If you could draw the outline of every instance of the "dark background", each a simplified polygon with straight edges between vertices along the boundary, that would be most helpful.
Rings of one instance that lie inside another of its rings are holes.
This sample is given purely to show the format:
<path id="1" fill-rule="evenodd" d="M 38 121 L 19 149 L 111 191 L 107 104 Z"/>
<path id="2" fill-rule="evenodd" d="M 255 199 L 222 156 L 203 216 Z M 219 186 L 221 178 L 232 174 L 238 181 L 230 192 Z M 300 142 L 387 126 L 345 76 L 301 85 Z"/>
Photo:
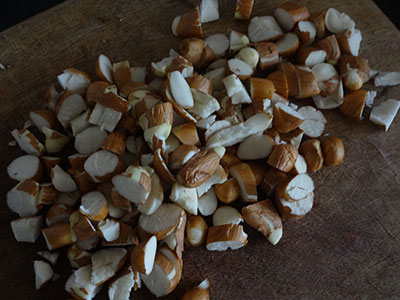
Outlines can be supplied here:
<path id="1" fill-rule="evenodd" d="M 7 4 L 2 4 L 2 14 L 0 18 L 0 31 L 8 28 L 28 18 L 53 6 L 63 2 L 63 0 L 49 0 L 45 1 L 37 0 L 12 0 L 7 2 Z M 398 0 L 376 0 L 375 2 L 384 12 L 399 29 L 400 27 L 400 3 L 398 3 Z"/>

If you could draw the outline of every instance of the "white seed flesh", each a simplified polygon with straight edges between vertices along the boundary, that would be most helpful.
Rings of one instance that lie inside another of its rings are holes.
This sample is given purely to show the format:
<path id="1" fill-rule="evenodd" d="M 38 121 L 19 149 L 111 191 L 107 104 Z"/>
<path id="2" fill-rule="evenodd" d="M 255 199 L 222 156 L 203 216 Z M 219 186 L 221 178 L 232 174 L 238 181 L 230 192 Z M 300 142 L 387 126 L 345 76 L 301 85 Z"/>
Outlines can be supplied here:
<path id="1" fill-rule="evenodd" d="M 220 184 L 224 183 L 227 179 L 227 174 L 224 168 L 220 165 L 219 165 L 213 175 L 205 182 L 196 188 L 197 193 L 198 197 L 202 197 L 205 194 L 216 184 Z M 217 146 L 219 147 L 213 148 L 216 149 L 221 148 L 226 149 L 223 147 Z M 224 155 L 220 156 L 221 157 Z"/>
<path id="2" fill-rule="evenodd" d="M 80 210 L 84 213 L 92 217 L 96 217 L 104 208 L 106 205 L 107 201 L 104 195 L 100 192 L 96 191 L 92 191 L 82 196 Z"/>
<path id="3" fill-rule="evenodd" d="M 249 38 L 245 35 L 242 36 L 238 34 L 239 33 L 233 30 L 230 33 L 230 51 L 233 52 L 238 51 L 243 48 L 247 46 L 249 43 Z"/>
<path id="4" fill-rule="evenodd" d="M 213 217 L 213 226 L 216 226 L 228 224 L 239 224 L 244 221 L 241 215 L 236 209 L 231 206 L 221 206 L 214 212 Z"/>
<path id="5" fill-rule="evenodd" d="M 316 28 L 314 24 L 312 22 L 308 21 L 301 21 L 298 23 L 298 27 L 301 32 L 308 32 L 310 36 L 310 40 L 308 43 L 308 44 L 312 44 L 316 36 Z"/>
<path id="6" fill-rule="evenodd" d="M 375 79 L 374 83 L 376 87 L 383 86 L 395 86 L 400 84 L 400 72 L 379 72 L 378 76 L 375 77 Z"/>
<path id="7" fill-rule="evenodd" d="M 326 125 L 327 121 L 323 114 L 318 110 L 311 106 L 304 106 L 299 109 L 298 112 L 304 117 L 304 121 L 300 124 L 299 128 L 304 131 L 304 134 L 310 137 L 315 138 L 321 136 L 325 128 L 325 123 Z"/>
<path id="8" fill-rule="evenodd" d="M 399 100 L 389 99 L 377 106 L 374 106 L 371 112 L 370 119 L 370 120 L 376 124 L 385 128 L 385 131 L 387 131 L 392 123 L 400 107 L 400 102 Z"/>
<path id="9" fill-rule="evenodd" d="M 76 136 L 74 144 L 75 148 L 79 153 L 84 154 L 89 154 L 93 153 L 99 149 L 107 136 L 107 132 L 103 130 L 97 126 L 93 126 L 86 129 L 81 132 Z"/>
<path id="10" fill-rule="evenodd" d="M 266 158 L 270 154 L 275 143 L 271 137 L 267 135 L 258 134 L 256 135 L 252 135 L 248 137 L 243 141 L 240 144 L 237 151 L 237 155 L 239 159 L 246 160 L 252 160 Z"/>
<path id="11" fill-rule="evenodd" d="M 313 97 L 313 99 L 315 106 L 319 109 L 333 109 L 337 108 L 343 103 L 344 93 L 343 84 L 341 79 L 337 88 L 334 93 L 331 94 L 324 98 L 319 95 Z"/>
<path id="12" fill-rule="evenodd" d="M 305 65 L 309 67 L 313 67 L 324 62 L 326 59 L 327 53 L 323 50 L 315 50 L 310 53 L 305 62 Z"/>
<path id="13" fill-rule="evenodd" d="M 314 189 L 314 185 L 313 181 L 309 175 L 305 174 L 300 174 L 296 176 L 288 183 L 288 184 L 286 188 L 285 193 L 288 197 L 294 200 L 299 200 L 305 198 L 308 194 L 312 193 Z"/>
<path id="14" fill-rule="evenodd" d="M 132 288 L 135 286 L 135 280 L 134 278 L 135 274 L 133 272 L 132 267 L 129 268 L 130 272 L 120 277 L 114 281 L 109 285 L 108 291 L 108 295 L 110 300 L 129 300 Z M 139 275 L 137 274 L 136 274 L 137 277 Z"/>
<path id="15" fill-rule="evenodd" d="M 194 105 L 193 107 L 188 109 L 189 112 L 194 114 L 198 116 L 203 119 L 207 118 L 214 112 L 219 110 L 220 108 L 219 102 L 211 95 L 200 91 L 199 90 L 191 89 L 192 94 L 194 99 Z"/>
<path id="16" fill-rule="evenodd" d="M 170 200 L 175 203 L 182 207 L 183 209 L 192 214 L 197 215 L 198 203 L 198 198 L 196 190 L 196 188 L 187 188 L 183 186 L 178 183 L 173 183 L 170 195 Z"/>
<path id="17" fill-rule="evenodd" d="M 227 96 L 231 97 L 232 103 L 233 104 L 247 103 L 251 103 L 251 99 L 246 90 L 243 84 L 240 80 L 235 74 L 231 74 L 223 79 L 223 82 L 227 92 Z"/>
<path id="18" fill-rule="evenodd" d="M 41 234 L 43 219 L 42 221 L 42 216 L 35 216 L 31 217 L 21 218 L 11 221 L 11 226 L 15 239 L 19 242 L 25 242 L 34 243 Z"/>
<path id="19" fill-rule="evenodd" d="M 106 56 L 102 54 L 100 54 L 99 59 L 99 67 L 102 73 L 109 82 L 113 83 L 113 77 L 112 64 L 109 58 Z"/>
<path id="20" fill-rule="evenodd" d="M 118 239 L 120 235 L 120 223 L 111 219 L 106 219 L 104 220 L 103 220 L 98 223 L 98 227 L 104 239 L 108 242 L 112 242 Z"/>
<path id="21" fill-rule="evenodd" d="M 57 76 L 57 79 L 60 85 L 64 90 L 73 91 L 79 94 L 84 95 L 91 82 L 90 81 L 87 77 L 79 73 L 67 69 L 61 74 Z"/>
<path id="22" fill-rule="evenodd" d="M 175 101 L 184 108 L 188 108 L 193 107 L 194 103 L 194 100 L 191 92 L 190 87 L 182 75 L 179 71 L 175 71 L 171 73 L 170 72 L 169 80 L 169 84 L 171 91 L 171 93 Z"/>
<path id="23" fill-rule="evenodd" d="M 325 16 L 325 20 L 326 28 L 331 32 L 336 34 L 348 29 L 352 29 L 355 28 L 355 23 L 347 14 L 339 12 L 339 11 L 334 8 L 329 8 L 326 13 Z"/>
<path id="24" fill-rule="evenodd" d="M 206 23 L 215 21 L 219 19 L 219 17 L 218 0 L 202 0 L 200 4 L 199 12 L 200 16 L 200 22 L 202 23 Z"/>
<path id="25" fill-rule="evenodd" d="M 259 60 L 259 53 L 253 48 L 249 47 L 245 47 L 244 49 L 243 47 L 235 57 L 240 59 L 247 63 L 248 64 L 254 69 L 256 68 Z"/>
<path id="26" fill-rule="evenodd" d="M 117 175 L 112 178 L 112 182 L 118 192 L 124 197 L 128 199 L 128 200 L 137 204 L 144 204 L 149 195 L 149 191 L 142 185 L 141 180 L 142 176 L 146 176 L 150 177 L 148 173 L 144 168 L 138 168 L 131 166 L 126 170 L 130 172 L 128 172 Z M 151 189 L 151 185 L 149 188 Z"/>
<path id="27" fill-rule="evenodd" d="M 225 52 L 229 49 L 229 40 L 226 36 L 225 34 L 214 34 L 204 39 L 205 46 L 210 46 L 211 48 L 217 56 L 221 57 L 225 56 Z"/>
<path id="28" fill-rule="evenodd" d="M 93 110 L 90 115 L 88 122 L 93 125 L 97 125 L 103 130 L 105 130 L 109 132 L 112 132 L 115 128 L 120 120 L 122 116 L 122 113 L 115 110 L 111 108 L 107 107 L 104 106 L 97 102 Z"/>
<path id="29" fill-rule="evenodd" d="M 77 94 L 72 94 L 65 99 L 64 99 L 60 106 L 57 114 L 57 118 L 61 124 L 65 127 L 67 127 L 70 125 L 70 121 L 77 117 L 88 108 L 85 101 L 81 95 Z"/>
<path id="30" fill-rule="evenodd" d="M 38 157 L 33 155 L 24 155 L 15 159 L 8 165 L 7 170 L 8 175 L 13 179 L 19 181 L 24 181 L 25 179 L 29 179 L 35 176 L 37 173 L 41 163 Z"/>
<path id="31" fill-rule="evenodd" d="M 52 174 L 52 181 L 53 185 L 58 191 L 63 192 L 72 192 L 78 189 L 78 188 L 75 182 L 72 178 L 71 175 L 66 172 L 61 168 L 57 165 L 51 170 Z"/>
<path id="32" fill-rule="evenodd" d="M 213 214 L 217 208 L 218 202 L 214 189 L 210 189 L 207 193 L 201 196 L 198 201 L 198 205 L 199 213 L 204 216 L 209 216 Z"/>
<path id="33" fill-rule="evenodd" d="M 246 62 L 241 59 L 237 58 L 233 58 L 228 61 L 229 70 L 232 72 L 237 76 L 248 76 L 250 77 L 252 73 L 253 75 L 253 70 L 251 66 Z"/>
<path id="34" fill-rule="evenodd" d="M 162 204 L 153 214 L 147 215 L 141 214 L 139 218 L 139 226 L 149 234 L 153 234 L 171 227 L 178 223 L 178 221 L 182 214 L 182 209 L 178 205 L 169 203 L 171 204 Z"/>
<path id="35" fill-rule="evenodd" d="M 275 16 L 280 26 L 286 31 L 291 31 L 294 27 L 295 24 L 291 15 L 285 10 L 281 8 L 277 8 L 275 11 Z"/>
<path id="36" fill-rule="evenodd" d="M 71 131 L 72 129 L 73 136 L 75 136 L 87 128 L 91 126 L 87 119 L 89 112 L 90 111 L 85 111 L 85 112 L 70 121 Z"/>
<path id="37" fill-rule="evenodd" d="M 96 252 L 91 256 L 92 266 L 91 282 L 94 284 L 98 284 L 114 276 L 118 270 L 119 265 L 122 260 L 127 254 L 127 250 L 123 248 L 109 248 L 107 249 L 103 249 Z"/>
<path id="38" fill-rule="evenodd" d="M 299 40 L 296 34 L 290 32 L 285 35 L 276 42 L 276 47 L 277 45 L 279 55 L 281 55 L 286 52 L 298 47 L 299 41 Z"/>
<path id="39" fill-rule="evenodd" d="M 251 42 L 257 42 L 269 40 L 274 39 L 279 36 L 283 34 L 282 30 L 276 21 L 274 17 L 270 16 L 263 16 L 261 17 L 256 17 L 252 18 L 248 27 L 248 35 Z"/>
<path id="40" fill-rule="evenodd" d="M 83 299 L 92 300 L 95 296 L 100 290 L 102 286 L 97 286 L 91 282 L 92 265 L 88 265 L 80 268 L 74 271 L 70 276 L 67 281 L 65 285 L 65 290 L 68 292 L 74 291 L 72 292 Z"/>
<path id="41" fill-rule="evenodd" d="M 164 196 L 162 183 L 158 175 L 154 172 L 151 176 L 151 185 L 152 187 L 149 195 L 144 204 L 139 204 L 137 205 L 137 209 L 142 213 L 147 215 L 151 215 L 153 213 L 159 208 L 163 201 Z"/>
<path id="42" fill-rule="evenodd" d="M 290 201 L 280 198 L 279 201 L 281 202 L 282 206 L 287 207 L 291 210 L 289 214 L 297 216 L 302 216 L 310 212 L 313 206 L 313 193 L 309 193 L 311 194 L 308 194 L 303 198 L 296 201 Z"/>
<path id="43" fill-rule="evenodd" d="M 42 287 L 48 282 L 50 281 L 53 276 L 54 272 L 51 266 L 46 262 L 38 260 L 34 260 L 35 283 L 36 289 L 40 289 Z"/>

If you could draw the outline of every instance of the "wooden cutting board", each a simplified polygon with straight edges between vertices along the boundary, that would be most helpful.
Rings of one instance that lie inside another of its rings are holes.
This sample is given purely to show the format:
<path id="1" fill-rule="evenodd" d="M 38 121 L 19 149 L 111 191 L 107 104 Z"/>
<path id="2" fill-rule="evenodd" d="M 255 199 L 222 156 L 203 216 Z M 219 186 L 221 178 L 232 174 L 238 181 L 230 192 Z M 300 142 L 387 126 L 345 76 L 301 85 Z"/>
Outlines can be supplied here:
<path id="1" fill-rule="evenodd" d="M 185 250 L 183 278 L 176 290 L 164 299 L 179 299 L 185 291 L 209 276 L 213 285 L 211 291 L 213 299 L 342 299 L 395 298 L 400 295 L 400 116 L 396 120 L 387 134 L 365 119 L 359 124 L 347 120 L 337 111 L 328 111 L 325 115 L 329 121 L 326 132 L 342 138 L 347 149 L 344 164 L 337 168 L 325 168 L 313 175 L 316 185 L 316 205 L 312 212 L 299 222 L 285 224 L 283 240 L 276 246 L 271 246 L 261 234 L 245 225 L 249 238 L 249 245 L 239 250 L 219 253 L 209 252 L 202 248 Z M 36 251 L 46 249 L 42 237 L 34 246 L 15 242 L 9 223 L 15 216 L 6 208 L 5 194 L 14 184 L 6 175 L 5 168 L 11 160 L 21 154 L 19 150 L 7 146 L 12 128 L 21 127 L 32 109 L 41 107 L 45 90 L 64 68 L 73 67 L 87 71 L 92 75 L 95 61 L 100 52 L 106 54 L 115 62 L 128 59 L 132 65 L 145 66 L 168 55 L 169 48 L 177 48 L 179 40 L 170 33 L 170 25 L 174 17 L 190 10 L 198 1 L 160 0 L 113 1 L 101 0 L 71 0 L 24 22 L 0 34 L 0 62 L 7 68 L 0 71 L 0 132 L 2 139 L 0 146 L 2 179 L 0 187 L 3 196 L 0 206 L 1 253 L 0 299 L 65 299 L 64 283 L 69 273 L 64 251 L 55 269 L 62 277 L 41 291 L 35 291 L 32 264 Z M 301 1 L 312 11 L 334 7 L 348 13 L 356 22 L 363 35 L 361 55 L 369 59 L 371 67 L 378 70 L 400 70 L 400 35 L 398 31 L 371 0 L 325 0 L 315 1 Z M 220 1 L 221 20 L 204 26 L 205 36 L 235 29 L 246 33 L 247 23 L 233 20 L 236 0 Z M 253 16 L 269 15 L 282 1 L 256 0 Z M 399 97 L 400 87 L 379 89 L 377 102 Z M 150 293 L 143 289 L 133 294 L 133 299 L 153 299 Z M 104 288 L 98 299 L 107 299 Z"/>

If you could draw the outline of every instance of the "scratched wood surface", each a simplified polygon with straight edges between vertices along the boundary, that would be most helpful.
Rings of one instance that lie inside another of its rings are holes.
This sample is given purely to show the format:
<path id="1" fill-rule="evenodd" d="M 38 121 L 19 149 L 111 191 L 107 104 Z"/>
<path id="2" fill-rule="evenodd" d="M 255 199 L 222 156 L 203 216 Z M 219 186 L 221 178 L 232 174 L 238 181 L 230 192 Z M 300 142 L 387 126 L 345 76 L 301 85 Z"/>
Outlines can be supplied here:
<path id="1" fill-rule="evenodd" d="M 337 168 L 325 168 L 312 176 L 316 183 L 316 208 L 300 222 L 284 224 L 284 238 L 274 248 L 258 233 L 245 225 L 245 229 L 249 234 L 249 245 L 239 250 L 220 253 L 208 252 L 203 248 L 185 250 L 183 278 L 176 290 L 164 299 L 179 299 L 186 290 L 208 276 L 212 282 L 212 299 L 391 299 L 400 298 L 400 117 L 396 119 L 388 133 L 384 133 L 366 120 L 358 124 L 345 120 L 337 110 L 325 113 L 329 122 L 326 132 L 343 138 L 346 148 L 346 156 L 343 165 Z M 41 107 L 46 88 L 63 69 L 72 66 L 86 71 L 93 76 L 93 67 L 96 57 L 103 52 L 114 61 L 128 59 L 132 65 L 142 66 L 166 56 L 170 48 L 177 47 L 179 40 L 170 33 L 170 25 L 173 17 L 184 13 L 193 7 L 196 1 L 160 0 L 113 1 L 101 0 L 71 0 L 22 23 L 0 34 L 0 62 L 7 68 L 0 71 L 0 129 L 1 177 L 0 228 L 1 236 L 0 259 L 0 299 L 66 299 L 63 285 L 69 273 L 64 249 L 55 270 L 62 277 L 41 291 L 35 291 L 32 262 L 36 257 L 36 251 L 46 249 L 42 237 L 34 246 L 14 241 L 9 223 L 15 216 L 6 207 L 5 194 L 14 185 L 6 176 L 5 168 L 11 160 L 21 154 L 19 150 L 7 146 L 12 128 L 21 127 L 31 109 Z M 333 6 L 350 14 L 363 34 L 361 54 L 369 59 L 372 68 L 380 70 L 400 70 L 400 35 L 397 30 L 371 0 L 324 0 L 318 1 L 300 0 L 313 11 Z M 235 21 L 232 17 L 236 0 L 220 1 L 221 20 L 204 26 L 205 36 L 234 29 L 246 32 L 247 23 Z M 268 15 L 283 0 L 257 1 L 252 15 Z M 399 96 L 398 88 L 378 89 L 378 101 Z M 132 299 L 153 299 L 150 293 L 144 289 L 132 294 Z M 104 288 L 98 299 L 107 299 Z"/>

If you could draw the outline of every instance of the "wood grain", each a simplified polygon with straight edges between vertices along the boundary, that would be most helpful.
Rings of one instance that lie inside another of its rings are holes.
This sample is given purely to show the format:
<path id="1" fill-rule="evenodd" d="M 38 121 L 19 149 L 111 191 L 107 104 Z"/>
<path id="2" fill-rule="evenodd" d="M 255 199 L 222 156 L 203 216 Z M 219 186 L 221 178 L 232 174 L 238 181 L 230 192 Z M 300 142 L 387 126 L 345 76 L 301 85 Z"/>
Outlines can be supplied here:
<path id="1" fill-rule="evenodd" d="M 382 132 L 367 120 L 357 124 L 347 120 L 337 111 L 326 112 L 329 134 L 342 137 L 345 143 L 346 155 L 343 165 L 337 168 L 326 168 L 313 175 L 317 186 L 316 195 L 317 206 L 300 222 L 284 224 L 284 238 L 276 247 L 271 246 L 262 235 L 245 225 L 249 238 L 248 246 L 239 250 L 220 253 L 207 252 L 204 248 L 185 251 L 183 279 L 176 290 L 164 299 L 179 299 L 185 291 L 208 276 L 212 282 L 212 299 L 394 299 L 400 296 L 400 117 L 396 119 L 388 133 Z M 92 75 L 95 60 L 100 53 L 106 54 L 114 61 L 129 59 L 131 65 L 146 65 L 167 55 L 169 48 L 177 48 L 179 40 L 170 33 L 170 25 L 174 16 L 183 14 L 195 5 L 198 1 L 160 0 L 111 1 L 103 0 L 70 0 L 0 34 L 0 63 L 6 66 L 6 70 L 0 70 L 0 93 L 1 177 L 0 189 L 3 195 L 0 207 L 1 253 L 0 299 L 63 299 L 68 297 L 63 287 L 69 272 L 64 252 L 55 270 L 63 276 L 41 291 L 35 291 L 32 260 L 36 258 L 36 251 L 46 249 L 43 239 L 33 246 L 15 242 L 9 223 L 15 216 L 6 208 L 5 194 L 14 184 L 6 175 L 5 168 L 11 160 L 21 154 L 19 150 L 7 146 L 12 129 L 23 125 L 29 111 L 42 105 L 43 96 L 48 86 L 63 69 L 71 66 L 87 71 Z M 325 0 L 317 1 L 305 0 L 300 2 L 307 5 L 312 12 L 333 6 L 350 14 L 363 34 L 361 54 L 368 59 L 372 68 L 382 70 L 400 70 L 400 34 L 371 0 Z M 236 0 L 220 1 L 221 21 L 204 25 L 205 36 L 235 29 L 246 33 L 247 22 L 234 21 L 233 16 Z M 257 1 L 252 15 L 270 15 L 282 0 Z M 378 101 L 399 96 L 400 87 L 378 90 Z M 153 299 L 150 293 L 143 289 L 131 295 L 135 299 Z M 106 299 L 106 288 L 97 299 Z"/>

